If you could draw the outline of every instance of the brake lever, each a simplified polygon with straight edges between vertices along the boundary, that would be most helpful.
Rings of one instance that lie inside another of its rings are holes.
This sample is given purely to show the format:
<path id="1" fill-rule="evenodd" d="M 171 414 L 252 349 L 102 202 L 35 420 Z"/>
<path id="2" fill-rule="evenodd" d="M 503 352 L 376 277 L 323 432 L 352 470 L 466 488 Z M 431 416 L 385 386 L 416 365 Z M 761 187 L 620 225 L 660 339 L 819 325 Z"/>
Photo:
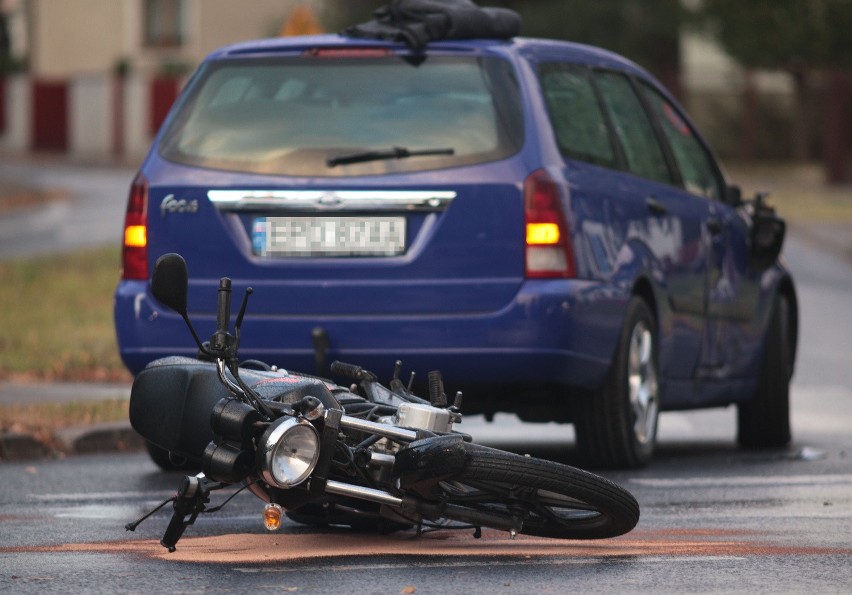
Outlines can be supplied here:
<path id="1" fill-rule="evenodd" d="M 247 307 L 249 298 L 253 292 L 253 288 L 247 287 L 241 305 L 240 309 L 237 316 L 235 324 L 235 335 L 239 337 L 239 333 Z"/>

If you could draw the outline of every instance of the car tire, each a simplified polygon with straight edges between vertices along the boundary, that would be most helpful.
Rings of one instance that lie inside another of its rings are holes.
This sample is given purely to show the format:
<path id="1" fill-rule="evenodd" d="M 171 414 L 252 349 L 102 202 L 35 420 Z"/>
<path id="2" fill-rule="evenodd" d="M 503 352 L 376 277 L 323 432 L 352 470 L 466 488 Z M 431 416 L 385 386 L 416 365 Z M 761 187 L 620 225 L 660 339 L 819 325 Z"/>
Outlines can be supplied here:
<path id="1" fill-rule="evenodd" d="M 777 295 L 765 341 L 765 350 L 757 388 L 751 400 L 738 404 L 738 443 L 745 448 L 779 448 L 788 445 L 791 440 L 791 433 L 789 417 L 789 386 L 793 369 L 793 340 L 790 331 L 790 300 L 782 295 Z"/>
<path id="2" fill-rule="evenodd" d="M 578 447 L 589 466 L 609 468 L 636 468 L 644 466 L 651 460 L 655 446 L 659 411 L 659 371 L 656 321 L 653 312 L 642 298 L 634 295 L 628 303 L 624 326 L 621 333 L 612 366 L 601 391 L 583 400 L 579 419 L 575 423 Z"/>

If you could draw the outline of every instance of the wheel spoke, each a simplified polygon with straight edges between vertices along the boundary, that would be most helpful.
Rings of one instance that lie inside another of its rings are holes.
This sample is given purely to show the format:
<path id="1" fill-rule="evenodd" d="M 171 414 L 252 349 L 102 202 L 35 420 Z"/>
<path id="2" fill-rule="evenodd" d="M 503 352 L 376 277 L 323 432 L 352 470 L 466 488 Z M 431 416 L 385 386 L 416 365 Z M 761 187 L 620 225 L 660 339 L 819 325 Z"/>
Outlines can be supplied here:
<path id="1" fill-rule="evenodd" d="M 512 495 L 520 487 L 496 482 L 492 482 L 466 480 L 463 482 L 452 481 L 440 483 L 455 504 L 464 504 L 480 510 L 513 516 L 522 513 L 525 521 L 531 517 L 559 524 L 583 521 L 599 517 L 600 513 L 595 507 L 576 499 L 554 492 L 538 489 L 518 497 Z"/>
<path id="2" fill-rule="evenodd" d="M 628 355 L 628 385 L 630 404 L 634 417 L 634 433 L 640 444 L 646 444 L 654 436 L 657 416 L 658 402 L 658 389 L 653 351 L 653 335 L 644 323 L 640 322 L 634 328 L 630 339 Z"/>

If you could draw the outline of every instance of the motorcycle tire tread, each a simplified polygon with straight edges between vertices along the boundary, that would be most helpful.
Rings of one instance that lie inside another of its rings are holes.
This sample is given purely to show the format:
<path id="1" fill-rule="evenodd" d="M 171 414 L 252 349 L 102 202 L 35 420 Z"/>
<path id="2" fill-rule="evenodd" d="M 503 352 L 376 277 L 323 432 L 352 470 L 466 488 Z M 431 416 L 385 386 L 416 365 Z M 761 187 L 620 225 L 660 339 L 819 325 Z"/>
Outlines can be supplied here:
<path id="1" fill-rule="evenodd" d="M 461 483 L 471 481 L 516 486 L 520 488 L 533 488 L 577 500 L 595 509 L 601 515 L 592 519 L 566 520 L 560 523 L 542 518 L 525 521 L 521 533 L 538 536 L 571 539 L 598 539 L 612 537 L 626 533 L 633 529 L 638 522 L 640 513 L 637 501 L 630 492 L 601 476 L 567 465 L 506 452 L 474 444 L 465 444 L 466 452 L 465 470 L 453 476 L 452 480 Z"/>

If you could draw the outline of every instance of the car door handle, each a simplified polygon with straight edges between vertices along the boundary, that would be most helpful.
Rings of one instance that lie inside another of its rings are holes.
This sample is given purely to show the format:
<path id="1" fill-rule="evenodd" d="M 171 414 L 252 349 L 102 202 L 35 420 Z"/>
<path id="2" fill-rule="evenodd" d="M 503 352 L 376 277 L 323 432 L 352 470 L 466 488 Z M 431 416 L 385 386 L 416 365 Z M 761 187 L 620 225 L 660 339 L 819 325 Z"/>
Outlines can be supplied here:
<path id="1" fill-rule="evenodd" d="M 709 232 L 713 235 L 717 235 L 722 232 L 723 227 L 721 222 L 715 218 L 711 218 L 707 220 L 706 226 Z"/>
<path id="2" fill-rule="evenodd" d="M 667 214 L 668 208 L 654 196 L 651 196 L 646 199 L 646 204 L 650 212 L 655 215 L 662 215 Z"/>

